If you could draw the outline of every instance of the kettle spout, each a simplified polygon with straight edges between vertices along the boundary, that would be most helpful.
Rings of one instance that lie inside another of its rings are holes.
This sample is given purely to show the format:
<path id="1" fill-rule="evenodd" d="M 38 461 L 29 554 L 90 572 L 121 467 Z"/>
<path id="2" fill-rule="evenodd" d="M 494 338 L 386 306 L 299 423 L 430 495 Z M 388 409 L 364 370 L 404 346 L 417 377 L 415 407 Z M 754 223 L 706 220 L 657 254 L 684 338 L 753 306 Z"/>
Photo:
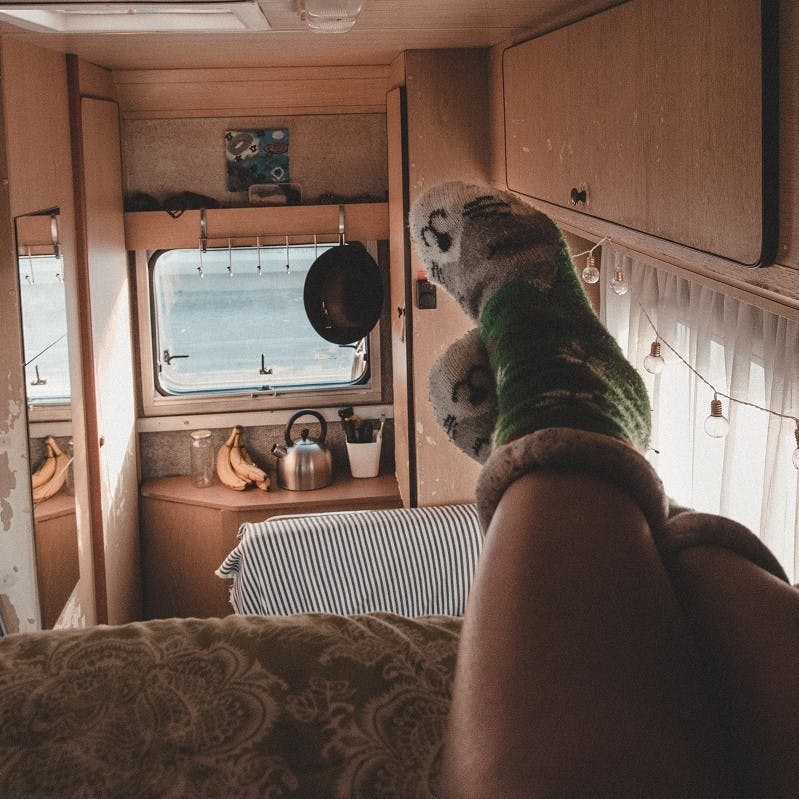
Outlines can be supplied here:
<path id="1" fill-rule="evenodd" d="M 287 450 L 284 445 L 274 444 L 271 450 L 272 454 L 277 458 L 281 458 L 287 456 Z"/>

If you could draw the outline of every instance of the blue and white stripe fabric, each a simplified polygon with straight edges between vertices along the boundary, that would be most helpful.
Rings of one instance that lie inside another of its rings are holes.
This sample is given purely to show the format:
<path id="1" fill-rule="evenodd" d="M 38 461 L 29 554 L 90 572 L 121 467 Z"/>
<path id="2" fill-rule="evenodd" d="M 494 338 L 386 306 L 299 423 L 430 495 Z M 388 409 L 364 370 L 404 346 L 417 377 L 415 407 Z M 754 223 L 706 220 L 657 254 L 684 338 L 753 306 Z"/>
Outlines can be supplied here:
<path id="1" fill-rule="evenodd" d="M 273 517 L 264 522 L 242 524 L 239 533 L 239 543 L 215 573 L 221 578 L 232 578 L 231 603 L 236 613 L 248 615 L 283 615 L 318 612 L 349 614 L 388 612 L 408 617 L 435 615 L 459 616 L 463 614 L 483 539 L 474 504 L 431 507 L 341 512 Z"/>

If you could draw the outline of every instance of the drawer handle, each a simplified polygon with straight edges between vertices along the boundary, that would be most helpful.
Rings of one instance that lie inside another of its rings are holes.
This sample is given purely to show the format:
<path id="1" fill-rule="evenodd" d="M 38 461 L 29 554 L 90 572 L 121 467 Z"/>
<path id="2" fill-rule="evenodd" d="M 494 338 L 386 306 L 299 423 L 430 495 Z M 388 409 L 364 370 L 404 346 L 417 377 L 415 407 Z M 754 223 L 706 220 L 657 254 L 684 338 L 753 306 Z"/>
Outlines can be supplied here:
<path id="1" fill-rule="evenodd" d="M 587 198 L 587 193 L 585 189 L 579 189 L 575 187 L 571 188 L 570 200 L 572 205 L 576 205 L 580 203 L 586 204 Z"/>

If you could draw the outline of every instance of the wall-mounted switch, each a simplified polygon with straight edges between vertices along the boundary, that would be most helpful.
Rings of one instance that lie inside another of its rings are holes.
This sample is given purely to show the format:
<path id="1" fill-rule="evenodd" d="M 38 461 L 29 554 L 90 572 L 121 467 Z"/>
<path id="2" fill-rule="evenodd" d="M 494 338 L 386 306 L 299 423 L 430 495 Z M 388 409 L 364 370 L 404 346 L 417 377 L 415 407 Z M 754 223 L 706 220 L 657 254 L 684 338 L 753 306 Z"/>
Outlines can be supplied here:
<path id="1" fill-rule="evenodd" d="M 416 301 L 418 309 L 436 309 L 436 286 L 429 281 L 425 273 L 420 271 L 417 275 L 416 286 Z"/>

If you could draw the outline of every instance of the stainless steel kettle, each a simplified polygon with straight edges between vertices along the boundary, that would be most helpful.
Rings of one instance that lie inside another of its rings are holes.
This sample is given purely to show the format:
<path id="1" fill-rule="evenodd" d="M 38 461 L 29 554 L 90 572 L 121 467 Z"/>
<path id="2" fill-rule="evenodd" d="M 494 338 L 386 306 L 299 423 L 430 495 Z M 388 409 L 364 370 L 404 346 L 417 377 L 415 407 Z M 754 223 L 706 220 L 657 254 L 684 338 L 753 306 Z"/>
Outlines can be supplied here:
<path id="1" fill-rule="evenodd" d="M 332 456 L 330 451 L 323 446 L 327 431 L 326 421 L 320 413 L 311 409 L 303 409 L 296 412 L 288 421 L 285 431 L 285 446 L 276 444 L 271 449 L 277 460 L 277 472 L 279 484 L 290 490 L 313 490 L 332 484 Z M 301 430 L 301 438 L 291 441 L 291 429 L 296 419 L 306 415 L 315 416 L 321 426 L 320 438 L 317 440 L 309 438 L 309 431 L 306 427 Z"/>

